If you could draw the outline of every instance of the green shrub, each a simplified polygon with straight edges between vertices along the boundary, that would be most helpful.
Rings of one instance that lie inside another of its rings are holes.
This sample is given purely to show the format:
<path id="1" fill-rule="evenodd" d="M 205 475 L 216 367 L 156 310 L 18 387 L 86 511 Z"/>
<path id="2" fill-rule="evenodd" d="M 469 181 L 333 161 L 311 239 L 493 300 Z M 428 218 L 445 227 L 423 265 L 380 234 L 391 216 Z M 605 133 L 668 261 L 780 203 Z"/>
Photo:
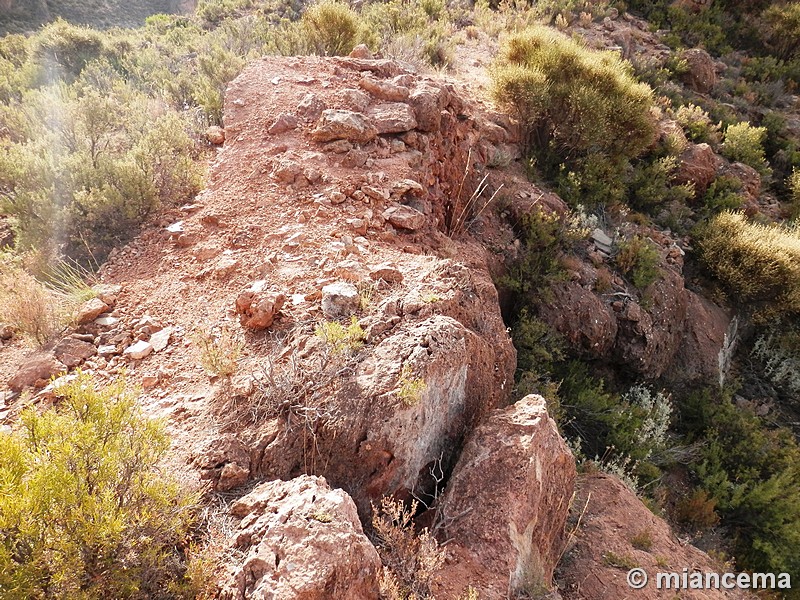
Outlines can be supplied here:
<path id="1" fill-rule="evenodd" d="M 68 81 L 78 77 L 85 66 L 91 61 L 101 57 L 105 49 L 104 39 L 101 33 L 93 29 L 70 24 L 59 18 L 53 23 L 45 26 L 37 36 L 33 51 L 34 60 L 40 65 L 43 71 L 40 76 L 43 81 L 51 81 L 65 77 Z"/>
<path id="2" fill-rule="evenodd" d="M 566 224 L 563 218 L 554 213 L 547 213 L 540 209 L 535 209 L 528 213 L 524 213 L 519 217 L 518 234 L 523 244 L 518 257 L 509 267 L 508 274 L 500 279 L 499 285 L 517 296 L 520 302 L 527 301 L 527 297 L 530 293 L 547 296 L 549 286 L 562 275 L 563 271 L 558 259 L 559 253 L 567 240 Z"/>
<path id="3" fill-rule="evenodd" d="M 743 185 L 740 179 L 730 176 L 720 176 L 711 183 L 706 192 L 703 199 L 703 204 L 706 214 L 712 216 L 726 210 L 731 211 L 738 210 L 745 203 L 745 198 L 742 194 Z"/>
<path id="4" fill-rule="evenodd" d="M 705 389 L 686 398 L 682 411 L 684 427 L 688 427 L 688 442 L 700 442 L 701 454 L 692 467 L 702 487 L 716 502 L 724 523 L 733 528 L 737 562 L 742 568 L 766 572 L 788 572 L 794 577 L 800 576 L 800 559 L 794 550 L 800 542 L 800 448 L 789 429 L 769 427 L 751 412 L 733 405 L 729 395 Z"/>
<path id="5" fill-rule="evenodd" d="M 74 382 L 57 388 L 62 400 L 58 408 L 40 414 L 30 408 L 21 415 L 21 427 L 12 434 L 0 433 L 0 587 L 6 598 L 109 598 L 174 597 L 168 589 L 179 585 L 185 571 L 178 548 L 188 536 L 194 497 L 183 492 L 176 482 L 156 467 L 169 445 L 163 425 L 143 417 L 134 396 L 121 380 L 99 391 L 89 377 L 81 374 Z"/>
<path id="6" fill-rule="evenodd" d="M 721 147 L 722 154 L 730 160 L 741 162 L 755 169 L 763 175 L 768 175 L 771 171 L 766 161 L 763 144 L 766 138 L 767 130 L 763 127 L 754 127 L 745 121 L 728 127 L 725 133 L 725 140 Z"/>
<path id="7" fill-rule="evenodd" d="M 580 439 L 582 451 L 586 457 L 597 457 L 623 468 L 631 466 L 637 476 L 647 478 L 658 477 L 658 470 L 649 462 L 667 447 L 666 431 L 669 425 L 672 408 L 669 398 L 662 393 L 654 393 L 644 386 L 634 386 L 627 393 L 620 395 L 606 389 L 604 381 L 593 376 L 587 365 L 576 361 L 570 361 L 557 372 L 563 378 L 559 391 L 563 416 L 560 424 L 567 437 Z"/>
<path id="8" fill-rule="evenodd" d="M 620 243 L 615 258 L 616 265 L 623 274 L 630 277 L 631 282 L 640 290 L 644 290 L 659 277 L 660 272 L 658 267 L 659 256 L 654 244 L 648 240 L 637 235 Z"/>
<path id="9" fill-rule="evenodd" d="M 759 29 L 763 40 L 771 53 L 780 59 L 787 60 L 796 56 L 800 50 L 800 2 L 788 2 L 784 4 L 774 4 L 770 6 L 763 12 L 761 17 L 763 24 Z"/>
<path id="10" fill-rule="evenodd" d="M 364 345 L 365 333 L 358 323 L 357 319 L 353 316 L 349 325 L 346 327 L 335 321 L 328 321 L 321 324 L 315 329 L 315 335 L 324 340 L 335 355 L 348 355 L 356 352 Z"/>
<path id="11" fill-rule="evenodd" d="M 359 36 L 362 25 L 359 17 L 347 4 L 334 0 L 321 0 L 306 9 L 301 18 L 300 23 L 310 53 L 328 56 L 343 56 L 349 54 L 355 45 L 359 44 Z"/>
<path id="12" fill-rule="evenodd" d="M 800 232 L 798 228 L 778 225 L 763 225 L 749 222 L 743 214 L 725 211 L 713 218 L 699 233 L 699 245 L 703 260 L 714 275 L 722 281 L 743 302 L 761 302 L 760 312 L 764 316 L 775 314 L 795 314 L 800 311 Z"/>
<path id="13" fill-rule="evenodd" d="M 591 152 L 599 152 L 611 156 L 635 157 L 642 153 L 653 141 L 655 134 L 654 122 L 649 112 L 653 100 L 650 88 L 635 81 L 630 66 L 613 53 L 592 51 L 548 28 L 534 27 L 508 38 L 502 47 L 500 57 L 492 72 L 494 97 L 501 103 L 515 110 L 521 116 L 539 147 L 552 146 L 559 156 L 568 157 L 575 154 L 584 156 Z"/>
<path id="14" fill-rule="evenodd" d="M 671 185 L 678 166 L 678 160 L 673 156 L 665 156 L 651 161 L 642 159 L 634 168 L 630 181 L 630 196 L 629 203 L 636 208 L 649 211 L 661 205 L 672 202 L 684 203 L 695 195 L 693 184 Z"/>

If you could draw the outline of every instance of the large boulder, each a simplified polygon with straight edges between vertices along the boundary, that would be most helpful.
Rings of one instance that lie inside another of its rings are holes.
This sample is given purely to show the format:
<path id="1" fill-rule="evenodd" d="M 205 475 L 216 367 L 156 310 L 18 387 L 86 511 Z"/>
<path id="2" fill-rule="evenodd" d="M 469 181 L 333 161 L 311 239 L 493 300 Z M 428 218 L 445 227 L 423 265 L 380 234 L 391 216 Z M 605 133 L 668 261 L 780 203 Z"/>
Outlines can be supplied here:
<path id="1" fill-rule="evenodd" d="M 573 348 L 579 349 L 591 358 L 604 358 L 613 347 L 617 336 L 617 323 L 614 313 L 608 305 L 592 291 L 585 288 L 575 281 L 552 286 L 553 302 L 543 303 L 539 310 L 540 317 L 563 336 Z"/>
<path id="2" fill-rule="evenodd" d="M 677 352 L 682 341 L 687 303 L 687 298 L 683 277 L 671 269 L 662 269 L 662 276 L 648 288 L 646 293 L 651 305 L 646 311 L 640 304 L 628 302 L 618 317 L 618 332 L 615 347 L 615 353 L 619 364 L 647 378 L 659 378 L 669 366 Z"/>
<path id="3" fill-rule="evenodd" d="M 438 579 L 439 593 L 444 597 L 457 597 L 464 582 L 472 582 L 481 598 L 494 599 L 517 597 L 522 591 L 549 587 L 564 545 L 564 528 L 576 475 L 574 459 L 558 432 L 556 424 L 548 415 L 544 398 L 532 395 L 503 410 L 494 411 L 471 435 L 455 468 L 440 507 L 444 525 L 443 536 L 450 540 L 447 547 L 451 557 Z"/>
<path id="4" fill-rule="evenodd" d="M 680 351 L 676 352 L 674 360 L 665 374 L 667 379 L 687 385 L 696 382 L 718 382 L 720 363 L 720 352 L 725 345 L 731 322 L 730 316 L 721 308 L 705 298 L 687 290 L 686 314 L 680 344 Z M 728 340 L 729 345 L 734 340 Z"/>
<path id="5" fill-rule="evenodd" d="M 688 66 L 688 70 L 682 77 L 685 84 L 695 91 L 701 93 L 708 93 L 715 86 L 717 81 L 714 60 L 705 50 L 698 48 L 694 48 L 683 51 L 679 57 L 684 60 Z"/>
<path id="6" fill-rule="evenodd" d="M 721 160 L 707 143 L 690 144 L 681 155 L 679 164 L 673 180 L 675 184 L 694 184 L 696 197 L 701 197 L 717 176 L 717 170 Z"/>
<path id="7" fill-rule="evenodd" d="M 379 597 L 378 580 L 381 564 L 377 551 L 364 534 L 355 505 L 350 497 L 340 489 L 331 489 L 323 477 L 302 476 L 290 481 L 271 481 L 262 484 L 232 505 L 231 513 L 240 520 L 233 545 L 241 559 L 228 566 L 220 596 L 224 600 L 328 600 L 334 598 L 353 600 L 374 600 Z"/>
<path id="8" fill-rule="evenodd" d="M 710 572 L 723 573 L 730 571 L 730 567 L 717 562 L 693 546 L 679 541 L 664 520 L 654 515 L 631 490 L 615 477 L 605 474 L 580 476 L 573 505 L 579 525 L 570 547 L 566 549 L 559 571 L 559 581 L 562 595 L 565 600 L 606 600 L 612 598 L 633 598 L 645 600 L 659 600 L 678 597 L 689 600 L 713 600 L 755 597 L 743 590 L 705 589 L 661 590 L 656 587 L 655 575 L 660 572 L 675 572 L 681 575 L 686 568 L 691 572 Z M 651 581 L 641 589 L 632 589 L 627 580 L 630 568 L 643 568 Z"/>

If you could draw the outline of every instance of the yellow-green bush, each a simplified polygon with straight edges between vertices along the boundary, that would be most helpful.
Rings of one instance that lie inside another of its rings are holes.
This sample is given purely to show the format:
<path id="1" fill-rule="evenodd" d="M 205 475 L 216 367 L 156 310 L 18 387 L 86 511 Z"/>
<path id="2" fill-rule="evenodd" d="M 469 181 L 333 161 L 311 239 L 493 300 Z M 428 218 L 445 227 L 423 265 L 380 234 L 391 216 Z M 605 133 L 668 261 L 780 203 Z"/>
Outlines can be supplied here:
<path id="1" fill-rule="evenodd" d="M 99 391 L 89 377 L 81 374 L 75 381 L 57 389 L 63 399 L 58 408 L 39 413 L 34 408 L 23 412 L 20 428 L 12 434 L 0 433 L 0 595 L 9 599 L 52 598 L 104 599 L 113 598 L 175 597 L 185 572 L 179 549 L 187 537 L 195 498 L 183 492 L 176 482 L 156 467 L 169 445 L 163 424 L 144 418 L 133 394 L 121 380 Z"/>
<path id="2" fill-rule="evenodd" d="M 783 4 L 773 4 L 765 10 L 761 17 L 763 24 L 759 31 L 767 47 L 780 59 L 787 60 L 795 58 L 800 50 L 800 2 L 790 2 Z"/>
<path id="3" fill-rule="evenodd" d="M 339 56 L 349 54 L 358 43 L 362 24 L 359 17 L 347 4 L 334 0 L 322 0 L 312 5 L 303 13 L 300 22 L 300 27 L 305 35 L 305 39 L 310 53 L 328 56 Z"/>
<path id="4" fill-rule="evenodd" d="M 742 213 L 725 211 L 713 218 L 702 231 L 699 244 L 703 259 L 713 273 L 732 290 L 736 297 L 744 301 L 760 301 L 766 304 L 765 313 L 784 313 L 795 314 L 800 312 L 800 230 L 797 226 L 765 225 L 750 222 Z"/>
<path id="5" fill-rule="evenodd" d="M 550 146 L 564 159 L 595 153 L 630 158 L 638 156 L 654 141 L 655 124 L 650 112 L 653 102 L 652 89 L 636 81 L 632 74 L 632 68 L 615 53 L 594 51 L 551 29 L 543 27 L 533 27 L 508 38 L 501 49 L 500 56 L 492 71 L 494 97 L 502 104 L 516 111 L 530 131 L 533 143 L 540 147 Z"/>
<path id="6" fill-rule="evenodd" d="M 722 154 L 730 160 L 744 163 L 755 169 L 763 175 L 769 175 L 771 171 L 765 157 L 764 143 L 768 130 L 764 127 L 753 127 L 746 121 L 728 126 L 725 135 L 725 140 L 721 147 Z"/>

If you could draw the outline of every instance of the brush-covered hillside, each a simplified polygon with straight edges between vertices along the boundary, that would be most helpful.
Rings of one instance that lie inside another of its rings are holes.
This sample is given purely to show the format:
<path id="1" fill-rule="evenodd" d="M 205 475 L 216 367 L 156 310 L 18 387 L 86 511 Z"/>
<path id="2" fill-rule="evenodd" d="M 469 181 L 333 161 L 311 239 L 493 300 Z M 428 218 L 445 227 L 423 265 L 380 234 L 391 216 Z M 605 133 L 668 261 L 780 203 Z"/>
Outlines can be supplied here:
<path id="1" fill-rule="evenodd" d="M 60 18 L 72 23 L 92 26 L 101 29 L 117 26 L 122 27 L 140 27 L 148 16 L 161 13 L 177 14 L 191 12 L 196 3 L 192 0 L 139 0 L 135 2 L 123 2 L 119 0 L 3 0 L 0 4 L 0 34 L 31 32 L 45 24 Z"/>
<path id="2" fill-rule="evenodd" d="M 726 1 L 536 2 L 205 0 L 198 2 L 0 2 L 0 153 L 0 598 L 145 598 L 443 600 L 798 597 L 800 537 L 800 2 Z M 739 576 L 736 589 L 704 583 L 727 572 Z M 680 587 L 683 575 L 700 574 L 706 589 Z M 657 589 L 657 573 L 677 573 L 675 587 Z M 634 588 L 642 569 L 651 582 Z"/>

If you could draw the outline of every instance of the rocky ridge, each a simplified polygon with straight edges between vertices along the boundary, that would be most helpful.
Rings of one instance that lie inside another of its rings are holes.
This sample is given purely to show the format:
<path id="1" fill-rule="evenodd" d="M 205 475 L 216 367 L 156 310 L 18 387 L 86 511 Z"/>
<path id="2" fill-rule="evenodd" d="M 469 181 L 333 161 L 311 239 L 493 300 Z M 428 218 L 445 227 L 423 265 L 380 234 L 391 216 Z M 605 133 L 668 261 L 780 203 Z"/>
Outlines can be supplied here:
<path id="1" fill-rule="evenodd" d="M 220 148 L 206 189 L 193 204 L 166 212 L 129 245 L 115 253 L 102 271 L 105 288 L 82 311 L 79 327 L 37 362 L 28 362 L 16 375 L 4 417 L 10 420 L 20 407 L 15 394 L 30 386 L 44 388 L 32 401 L 53 400 L 49 376 L 80 367 L 103 379 L 123 372 L 144 388 L 142 400 L 150 415 L 167 417 L 174 442 L 173 469 L 207 482 L 215 491 L 238 494 L 252 481 L 265 481 L 230 508 L 240 527 L 231 544 L 241 557 L 219 584 L 224 598 L 375 596 L 378 558 L 360 523 L 368 523 L 371 503 L 386 495 L 438 501 L 438 530 L 449 539 L 448 561 L 436 585 L 440 598 L 457 598 L 469 582 L 486 598 L 504 598 L 535 583 L 548 585 L 564 546 L 564 525 L 575 479 L 574 462 L 539 398 L 530 397 L 508 407 L 516 362 L 489 270 L 498 266 L 487 245 L 514 255 L 513 230 L 469 200 L 495 153 L 514 153 L 519 132 L 505 116 L 479 110 L 457 85 L 410 72 L 392 61 L 352 58 L 267 58 L 250 65 L 227 89 L 224 131 L 212 132 Z M 663 262 L 673 266 L 649 311 L 630 298 L 619 309 L 614 298 L 590 291 L 599 266 L 588 260 L 557 293 L 564 295 L 550 319 L 565 335 L 583 339 L 588 353 L 617 352 L 644 374 L 661 374 L 674 359 L 678 345 L 694 338 L 706 363 L 724 342 L 715 332 L 703 340 L 689 309 L 712 314 L 723 330 L 728 320 L 684 290 L 676 241 L 662 238 Z M 246 343 L 233 380 L 210 377 L 198 366 L 194 334 L 198 327 L 235 329 Z M 365 346 L 352 356 L 336 354 L 317 328 L 332 318 L 358 323 Z M 564 205 L 511 170 L 497 174 L 493 186 L 506 185 L 517 209 L 530 208 L 533 197 L 557 211 Z M 587 319 L 559 321 L 560 315 L 583 302 Z M 592 554 L 575 573 L 594 570 L 601 560 Z M 584 588 L 581 598 L 607 597 Z M 417 393 L 406 393 L 413 382 L 422 382 Z"/>

